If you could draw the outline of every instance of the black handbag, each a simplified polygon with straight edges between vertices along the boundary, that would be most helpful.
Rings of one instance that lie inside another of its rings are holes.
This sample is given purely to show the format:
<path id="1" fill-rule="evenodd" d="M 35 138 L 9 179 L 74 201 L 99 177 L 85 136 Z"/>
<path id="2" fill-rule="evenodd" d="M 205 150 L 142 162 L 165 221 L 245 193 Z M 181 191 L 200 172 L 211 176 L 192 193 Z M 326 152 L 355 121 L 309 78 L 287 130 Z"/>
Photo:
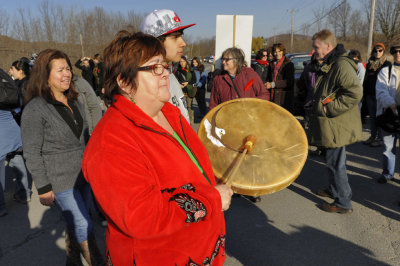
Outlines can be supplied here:
<path id="1" fill-rule="evenodd" d="M 376 117 L 376 124 L 384 130 L 390 133 L 400 133 L 400 116 L 394 114 L 391 108 L 387 108 L 382 114 Z M 400 113 L 400 109 L 398 106 L 397 109 L 399 115 Z"/>

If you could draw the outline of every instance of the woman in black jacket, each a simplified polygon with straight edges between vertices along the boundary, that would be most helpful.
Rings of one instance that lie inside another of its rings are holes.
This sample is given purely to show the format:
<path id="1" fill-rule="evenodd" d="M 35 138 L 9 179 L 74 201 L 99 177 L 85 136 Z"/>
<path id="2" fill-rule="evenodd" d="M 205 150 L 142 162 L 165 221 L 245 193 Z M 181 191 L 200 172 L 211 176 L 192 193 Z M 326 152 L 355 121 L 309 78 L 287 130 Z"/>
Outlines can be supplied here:
<path id="1" fill-rule="evenodd" d="M 27 84 L 29 80 L 30 73 L 30 69 L 31 67 L 28 59 L 24 57 L 20 59 L 13 62 L 10 68 L 9 72 L 18 88 L 18 92 L 20 96 L 21 103 L 21 107 L 25 105 L 25 93 Z"/>
<path id="2" fill-rule="evenodd" d="M 81 70 L 82 70 L 82 76 L 91 86 L 95 91 L 96 89 L 96 84 L 95 77 L 93 73 L 94 67 L 95 69 L 95 64 L 92 59 L 91 59 L 88 57 L 84 57 L 80 59 L 75 63 L 75 66 Z"/>
<path id="3" fill-rule="evenodd" d="M 182 56 L 179 63 L 178 69 L 176 70 L 175 75 L 177 79 L 181 85 L 182 90 L 186 99 L 189 115 L 190 120 L 190 124 L 194 124 L 194 112 L 192 108 L 193 97 L 194 98 L 196 94 L 195 90 L 193 86 L 196 82 L 196 78 L 195 74 L 191 68 L 190 65 L 184 56 Z"/>
<path id="4" fill-rule="evenodd" d="M 290 111 L 292 111 L 293 100 L 294 96 L 294 64 L 285 56 L 286 52 L 285 46 L 281 43 L 273 44 L 273 51 L 275 60 L 269 65 L 268 74 L 268 81 L 270 81 L 266 83 L 266 88 L 270 90 L 270 93 L 272 101 Z"/>
<path id="5" fill-rule="evenodd" d="M 377 78 L 378 74 L 382 68 L 387 66 L 391 64 L 386 58 L 385 53 L 385 46 L 381 43 L 376 43 L 372 51 L 366 67 L 366 71 L 363 86 L 363 94 L 365 99 L 366 105 L 370 118 L 370 124 L 371 136 L 365 141 L 363 143 L 372 147 L 377 147 L 382 146 L 382 134 L 381 129 L 377 127 L 376 122 L 376 107 L 377 109 L 376 91 L 375 87 L 376 87 Z"/>

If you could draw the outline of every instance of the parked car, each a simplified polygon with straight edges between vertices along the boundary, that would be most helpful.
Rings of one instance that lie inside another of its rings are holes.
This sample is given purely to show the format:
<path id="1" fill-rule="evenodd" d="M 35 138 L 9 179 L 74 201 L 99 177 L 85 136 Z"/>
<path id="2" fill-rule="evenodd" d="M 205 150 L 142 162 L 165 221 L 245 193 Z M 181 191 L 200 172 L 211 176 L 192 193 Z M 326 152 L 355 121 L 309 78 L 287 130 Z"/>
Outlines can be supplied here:
<path id="1" fill-rule="evenodd" d="M 295 79 L 297 80 L 300 76 L 304 69 L 304 63 L 310 61 L 311 59 L 312 54 L 310 53 L 293 53 L 291 54 L 286 54 L 286 57 L 290 59 L 293 63 L 295 68 Z"/>

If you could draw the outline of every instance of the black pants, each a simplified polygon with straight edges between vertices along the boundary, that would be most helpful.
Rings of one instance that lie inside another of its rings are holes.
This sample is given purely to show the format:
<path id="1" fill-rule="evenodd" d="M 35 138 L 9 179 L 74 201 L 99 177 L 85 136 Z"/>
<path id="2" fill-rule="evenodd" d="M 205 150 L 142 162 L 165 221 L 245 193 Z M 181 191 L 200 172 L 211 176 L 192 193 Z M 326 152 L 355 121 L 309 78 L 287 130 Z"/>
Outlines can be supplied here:
<path id="1" fill-rule="evenodd" d="M 207 111 L 207 107 L 205 97 L 205 93 L 206 91 L 204 86 L 200 88 L 198 88 L 198 89 L 195 97 L 198 104 L 198 105 L 200 112 L 201 116 L 202 116 L 206 115 Z"/>

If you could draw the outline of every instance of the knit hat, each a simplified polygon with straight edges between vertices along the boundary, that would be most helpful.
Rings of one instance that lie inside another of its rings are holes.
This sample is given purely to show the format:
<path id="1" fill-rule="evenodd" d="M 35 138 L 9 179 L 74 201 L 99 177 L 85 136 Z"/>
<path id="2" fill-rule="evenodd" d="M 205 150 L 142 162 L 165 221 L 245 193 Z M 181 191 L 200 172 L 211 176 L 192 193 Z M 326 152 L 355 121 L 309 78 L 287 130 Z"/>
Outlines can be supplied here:
<path id="1" fill-rule="evenodd" d="M 390 53 L 393 54 L 396 49 L 396 48 L 400 48 L 400 41 L 396 42 L 392 45 L 390 49 Z"/>
<path id="2" fill-rule="evenodd" d="M 185 29 L 196 24 L 185 25 L 187 26 L 181 26 L 181 21 L 175 12 L 171 10 L 164 9 L 162 10 L 155 10 L 146 16 L 143 20 L 140 27 L 140 31 L 144 33 L 149 34 L 155 37 L 160 37 L 158 36 L 165 35 L 177 31 Z"/>
<path id="3" fill-rule="evenodd" d="M 382 43 L 376 43 L 374 47 L 374 48 L 379 47 L 380 47 L 384 50 L 386 50 L 385 45 Z"/>

